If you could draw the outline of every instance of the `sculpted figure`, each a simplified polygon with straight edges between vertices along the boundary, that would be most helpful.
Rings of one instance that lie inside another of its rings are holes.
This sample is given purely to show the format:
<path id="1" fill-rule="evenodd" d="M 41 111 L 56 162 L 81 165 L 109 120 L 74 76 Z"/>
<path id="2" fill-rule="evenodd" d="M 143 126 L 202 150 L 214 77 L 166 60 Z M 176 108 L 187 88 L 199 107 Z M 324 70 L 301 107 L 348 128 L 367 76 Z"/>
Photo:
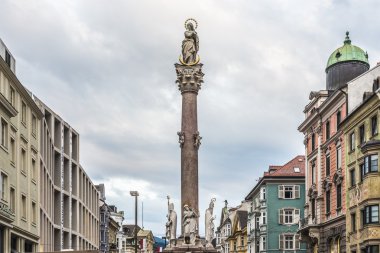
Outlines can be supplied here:
<path id="1" fill-rule="evenodd" d="M 183 224 L 184 238 L 189 237 L 190 241 L 190 244 L 195 245 L 196 235 L 198 234 L 198 230 L 197 219 L 199 216 L 194 210 L 187 205 L 184 205 L 183 216 Z"/>
<path id="2" fill-rule="evenodd" d="M 169 195 L 168 198 L 168 210 L 166 228 L 166 237 L 169 241 L 169 245 L 170 247 L 175 245 L 176 237 L 177 218 L 177 215 L 174 209 L 174 205 L 173 203 L 169 203 Z"/>
<path id="3" fill-rule="evenodd" d="M 199 39 L 196 31 L 195 30 L 194 25 L 191 21 L 195 22 L 195 20 L 188 19 L 185 23 L 186 30 L 184 34 L 185 37 L 182 43 L 182 59 L 185 64 L 192 64 L 196 62 L 197 58 L 197 53 L 199 50 Z"/>
<path id="4" fill-rule="evenodd" d="M 217 200 L 214 198 L 212 198 L 208 209 L 206 209 L 205 218 L 205 231 L 206 247 L 213 247 L 212 242 L 212 241 L 214 237 L 214 227 L 215 229 L 214 222 L 215 218 L 216 218 L 213 214 L 214 202 Z"/>

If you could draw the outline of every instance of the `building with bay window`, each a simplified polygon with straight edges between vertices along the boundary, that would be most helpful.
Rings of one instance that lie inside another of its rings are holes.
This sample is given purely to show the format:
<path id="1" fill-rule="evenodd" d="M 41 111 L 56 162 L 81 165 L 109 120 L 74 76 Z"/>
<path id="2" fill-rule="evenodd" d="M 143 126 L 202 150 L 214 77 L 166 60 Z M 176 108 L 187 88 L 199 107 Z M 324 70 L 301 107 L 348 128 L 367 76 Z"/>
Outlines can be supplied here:
<path id="1" fill-rule="evenodd" d="M 379 253 L 380 241 L 380 224 L 379 217 L 380 195 L 380 176 L 379 169 L 380 141 L 379 133 L 380 103 L 380 65 L 377 66 L 348 83 L 349 113 L 347 117 L 342 123 L 342 128 L 346 144 L 345 154 L 346 160 L 346 175 L 347 173 L 346 186 L 347 196 L 346 209 L 347 247 L 346 252 L 355 253 Z"/>
<path id="2" fill-rule="evenodd" d="M 300 223 L 299 233 L 302 240 L 307 243 L 308 252 L 344 252 L 346 248 L 346 162 L 345 158 L 347 143 L 341 128 L 341 124 L 345 119 L 352 100 L 348 94 L 351 86 L 346 83 L 369 70 L 368 54 L 357 46 L 352 45 L 347 31 L 343 45 L 335 50 L 329 57 L 326 68 L 326 89 L 309 93 L 310 102 L 304 108 L 305 119 L 297 129 L 304 134 L 304 140 L 306 159 L 306 193 L 305 214 Z"/>
<path id="3" fill-rule="evenodd" d="M 246 197 L 245 200 L 251 203 L 251 207 L 248 214 L 247 228 L 248 246 L 248 253 L 279 252 L 291 251 L 292 252 L 306 252 L 305 244 L 300 243 L 299 236 L 297 233 L 298 225 L 301 215 L 303 215 L 303 206 L 305 199 L 305 160 L 304 156 L 297 156 L 283 166 L 270 166 L 268 171 L 264 174 Z"/>

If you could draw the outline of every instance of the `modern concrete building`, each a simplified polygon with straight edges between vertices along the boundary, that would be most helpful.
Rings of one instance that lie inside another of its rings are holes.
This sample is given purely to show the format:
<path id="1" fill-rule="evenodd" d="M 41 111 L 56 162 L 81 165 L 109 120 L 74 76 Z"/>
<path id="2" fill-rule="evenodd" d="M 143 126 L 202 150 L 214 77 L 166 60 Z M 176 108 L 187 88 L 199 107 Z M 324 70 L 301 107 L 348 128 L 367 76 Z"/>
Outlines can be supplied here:
<path id="1" fill-rule="evenodd" d="M 0 253 L 7 253 L 12 251 L 21 252 L 33 252 L 37 251 L 37 246 L 40 234 L 39 211 L 39 175 L 40 135 L 40 121 L 42 114 L 29 93 L 18 79 L 15 73 L 15 60 L 10 52 L 0 39 L 0 122 L 1 120 L 0 150 Z"/>
<path id="2" fill-rule="evenodd" d="M 268 171 L 259 180 L 245 199 L 252 203 L 251 209 L 248 215 L 248 253 L 279 252 L 306 252 L 306 245 L 300 243 L 299 236 L 297 233 L 299 220 L 303 213 L 303 206 L 305 199 L 305 156 L 297 156 L 284 165 L 280 166 L 270 166 Z"/>
<path id="3" fill-rule="evenodd" d="M 346 199 L 346 235 L 347 239 L 346 246 L 346 252 L 355 253 L 379 253 L 380 241 L 379 211 L 380 201 L 380 177 L 379 170 L 380 140 L 379 133 L 380 101 L 380 65 L 377 66 L 361 75 L 348 83 L 349 113 L 347 117 L 342 123 L 342 129 L 346 143 L 345 155 L 346 159 L 346 190 L 347 194 Z"/>
<path id="4" fill-rule="evenodd" d="M 58 115 L 40 100 L 35 97 L 33 97 L 43 114 L 41 126 L 40 187 L 41 200 L 40 201 L 40 220 L 41 234 L 39 251 L 58 251 L 66 249 L 81 250 L 99 249 L 99 193 L 89 177 L 80 164 L 79 159 L 79 134 L 66 122 Z"/>

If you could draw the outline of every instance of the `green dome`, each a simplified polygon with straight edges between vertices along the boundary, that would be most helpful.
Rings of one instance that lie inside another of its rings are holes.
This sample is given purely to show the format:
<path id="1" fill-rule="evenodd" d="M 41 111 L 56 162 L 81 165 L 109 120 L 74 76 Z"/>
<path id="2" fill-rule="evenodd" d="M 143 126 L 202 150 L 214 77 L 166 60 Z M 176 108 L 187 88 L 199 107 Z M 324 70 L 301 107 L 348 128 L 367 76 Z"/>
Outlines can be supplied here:
<path id="1" fill-rule="evenodd" d="M 346 32 L 346 37 L 344 41 L 344 45 L 341 47 L 335 50 L 330 56 L 327 63 L 326 69 L 335 64 L 340 62 L 355 61 L 359 61 L 365 63 L 369 65 L 368 60 L 368 54 L 365 52 L 360 48 L 351 44 L 351 41 L 349 37 L 349 32 Z"/>

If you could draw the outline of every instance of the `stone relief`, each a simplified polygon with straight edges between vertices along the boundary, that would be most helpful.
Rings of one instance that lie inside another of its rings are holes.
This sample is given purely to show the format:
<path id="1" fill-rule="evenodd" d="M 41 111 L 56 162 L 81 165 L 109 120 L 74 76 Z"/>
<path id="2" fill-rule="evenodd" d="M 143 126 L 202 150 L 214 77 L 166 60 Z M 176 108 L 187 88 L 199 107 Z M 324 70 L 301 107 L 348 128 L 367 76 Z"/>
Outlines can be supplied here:
<path id="1" fill-rule="evenodd" d="M 327 177 L 323 180 L 322 185 L 322 187 L 324 191 L 329 191 L 331 189 L 332 183 L 329 177 Z"/>
<path id="2" fill-rule="evenodd" d="M 334 184 L 338 185 L 341 184 L 342 184 L 343 180 L 342 169 L 340 168 L 338 169 L 337 170 L 333 177 Z"/>
<path id="3" fill-rule="evenodd" d="M 183 132 L 177 132 L 177 134 L 179 137 L 179 142 L 181 149 L 183 147 L 185 140 L 185 133 Z"/>

